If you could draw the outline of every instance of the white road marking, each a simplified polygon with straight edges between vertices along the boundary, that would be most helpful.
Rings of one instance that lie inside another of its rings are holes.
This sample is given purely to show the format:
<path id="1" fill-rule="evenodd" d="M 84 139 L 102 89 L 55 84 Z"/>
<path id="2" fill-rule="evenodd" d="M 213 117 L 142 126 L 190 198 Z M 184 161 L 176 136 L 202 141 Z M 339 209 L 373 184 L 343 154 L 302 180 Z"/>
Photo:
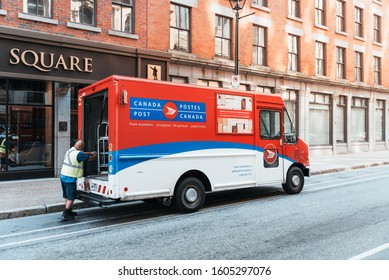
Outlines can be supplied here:
<path id="1" fill-rule="evenodd" d="M 361 179 L 353 181 L 349 181 L 342 183 L 329 185 L 327 186 L 319 187 L 311 189 L 305 190 L 303 191 L 304 193 L 309 192 L 317 191 L 321 190 L 334 188 L 347 185 L 353 185 L 353 184 L 362 182 L 374 180 L 382 178 L 386 178 L 389 177 L 389 175 L 383 175 L 385 176 L 380 176 L 371 178 Z M 324 183 L 328 184 L 325 182 L 323 182 L 324 185 Z"/>
<path id="2" fill-rule="evenodd" d="M 385 243 L 387 244 L 384 244 L 371 250 L 365 252 L 356 256 L 349 258 L 349 260 L 362 260 L 368 257 L 385 250 L 388 249 L 389 249 L 389 243 Z"/>

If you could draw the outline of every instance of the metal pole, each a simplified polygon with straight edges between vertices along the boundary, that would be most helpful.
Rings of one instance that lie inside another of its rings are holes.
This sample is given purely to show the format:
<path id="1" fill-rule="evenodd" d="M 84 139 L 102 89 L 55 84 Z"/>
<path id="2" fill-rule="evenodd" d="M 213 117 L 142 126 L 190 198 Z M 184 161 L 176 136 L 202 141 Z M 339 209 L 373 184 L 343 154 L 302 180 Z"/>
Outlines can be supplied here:
<path id="1" fill-rule="evenodd" d="M 235 75 L 239 75 L 239 15 L 238 11 L 236 11 L 236 15 L 235 36 Z"/>

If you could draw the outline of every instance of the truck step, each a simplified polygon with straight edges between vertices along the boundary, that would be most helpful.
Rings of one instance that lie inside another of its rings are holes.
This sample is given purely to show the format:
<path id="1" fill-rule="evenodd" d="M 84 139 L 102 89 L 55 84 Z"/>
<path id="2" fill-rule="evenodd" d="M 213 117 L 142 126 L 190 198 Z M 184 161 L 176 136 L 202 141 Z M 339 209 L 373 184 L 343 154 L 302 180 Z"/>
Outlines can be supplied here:
<path id="1" fill-rule="evenodd" d="M 121 201 L 117 199 L 117 200 L 109 198 L 103 197 L 100 195 L 95 194 L 91 193 L 83 192 L 85 191 L 78 191 L 80 190 L 77 191 L 78 195 L 78 199 L 88 203 L 96 205 L 101 207 L 108 206 L 114 204 L 116 204 L 120 202 Z"/>

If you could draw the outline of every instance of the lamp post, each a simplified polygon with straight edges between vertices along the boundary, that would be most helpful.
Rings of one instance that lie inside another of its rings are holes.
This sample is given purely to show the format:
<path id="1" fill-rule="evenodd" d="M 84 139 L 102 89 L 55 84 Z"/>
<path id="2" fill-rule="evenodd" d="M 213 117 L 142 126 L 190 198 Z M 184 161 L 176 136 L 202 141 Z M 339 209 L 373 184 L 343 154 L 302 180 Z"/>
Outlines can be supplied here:
<path id="1" fill-rule="evenodd" d="M 235 66 L 234 75 L 232 79 L 233 83 L 233 87 L 239 88 L 239 76 L 239 11 L 242 10 L 245 4 L 246 0 L 229 0 L 232 9 L 235 13 L 236 24 L 235 25 Z"/>

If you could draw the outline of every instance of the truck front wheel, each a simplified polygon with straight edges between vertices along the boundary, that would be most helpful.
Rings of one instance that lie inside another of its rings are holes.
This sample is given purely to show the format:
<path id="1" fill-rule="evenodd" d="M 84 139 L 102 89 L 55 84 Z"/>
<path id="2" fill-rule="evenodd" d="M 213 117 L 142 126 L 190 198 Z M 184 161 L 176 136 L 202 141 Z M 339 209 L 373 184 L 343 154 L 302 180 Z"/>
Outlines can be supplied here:
<path id="1" fill-rule="evenodd" d="M 282 185 L 283 188 L 286 193 L 291 194 L 296 194 L 301 192 L 303 188 L 304 184 L 304 175 L 300 168 L 294 166 L 289 169 L 289 170 L 287 174 L 286 183 Z"/>
<path id="2" fill-rule="evenodd" d="M 198 211 L 203 205 L 205 200 L 205 189 L 203 183 L 198 179 L 194 177 L 189 177 L 182 180 L 177 187 L 175 195 L 175 200 L 177 208 L 180 211 L 186 213 Z"/>

